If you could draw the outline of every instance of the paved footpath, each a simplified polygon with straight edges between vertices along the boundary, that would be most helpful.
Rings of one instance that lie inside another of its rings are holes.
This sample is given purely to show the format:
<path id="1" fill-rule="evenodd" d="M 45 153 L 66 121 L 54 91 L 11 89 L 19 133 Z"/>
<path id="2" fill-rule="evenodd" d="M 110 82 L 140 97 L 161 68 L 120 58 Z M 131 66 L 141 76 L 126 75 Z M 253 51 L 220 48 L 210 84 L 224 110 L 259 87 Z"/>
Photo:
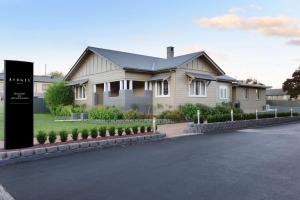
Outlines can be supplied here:
<path id="1" fill-rule="evenodd" d="M 300 182 L 300 124 L 285 125 L 255 129 L 248 129 L 219 134 L 198 135 L 129 146 L 123 147 L 104 149 L 100 151 L 83 152 L 59 157 L 9 165 L 0 167 L 0 182 L 9 193 L 16 199 L 28 200 L 53 199 L 66 199 L 79 200 L 83 199 L 96 200 L 100 199 L 111 200 L 120 199 L 167 200 L 198 199 L 221 200 L 261 200 L 265 199 L 280 200 L 300 200 L 300 194 L 299 186 Z"/>
<path id="2" fill-rule="evenodd" d="M 188 134 L 183 132 L 183 131 L 187 126 L 188 123 L 177 123 L 175 124 L 171 124 L 159 125 L 158 127 L 158 131 L 164 133 L 168 134 L 167 135 L 166 137 L 176 137 L 186 135 L 190 135 Z"/>

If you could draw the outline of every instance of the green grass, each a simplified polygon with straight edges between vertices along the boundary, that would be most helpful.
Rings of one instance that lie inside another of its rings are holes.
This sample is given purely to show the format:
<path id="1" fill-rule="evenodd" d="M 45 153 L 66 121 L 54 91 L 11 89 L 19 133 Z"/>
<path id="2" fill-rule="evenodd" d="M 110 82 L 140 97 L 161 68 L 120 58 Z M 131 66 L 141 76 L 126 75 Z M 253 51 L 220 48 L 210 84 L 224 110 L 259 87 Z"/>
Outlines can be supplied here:
<path id="1" fill-rule="evenodd" d="M 90 121 L 70 122 L 54 122 L 54 118 L 52 115 L 48 114 L 34 114 L 34 134 L 36 135 L 40 130 L 44 131 L 48 133 L 53 130 L 57 132 L 58 131 L 65 130 L 69 132 L 74 128 L 79 128 L 77 129 L 81 130 L 85 128 L 90 129 L 94 127 L 107 126 L 109 126 L 109 124 L 97 124 L 93 123 Z M 0 113 L 0 140 L 3 140 L 4 136 L 4 128 L 3 113 Z M 124 126 L 136 125 L 140 125 L 143 123 L 133 123 L 129 124 L 124 124 Z M 112 124 L 110 125 L 117 126 L 118 126 L 118 124 Z"/>

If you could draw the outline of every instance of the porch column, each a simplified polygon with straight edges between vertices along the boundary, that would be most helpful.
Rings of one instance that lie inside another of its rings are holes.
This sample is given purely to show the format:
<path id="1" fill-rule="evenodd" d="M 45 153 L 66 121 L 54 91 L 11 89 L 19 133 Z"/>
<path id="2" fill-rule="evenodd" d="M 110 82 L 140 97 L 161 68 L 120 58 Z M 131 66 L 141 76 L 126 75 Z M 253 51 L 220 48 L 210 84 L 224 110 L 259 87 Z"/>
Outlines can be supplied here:
<path id="1" fill-rule="evenodd" d="M 145 91 L 149 90 L 148 89 L 148 81 L 145 81 Z"/>
<path id="2" fill-rule="evenodd" d="M 107 82 L 104 82 L 104 92 L 108 91 L 107 90 Z"/>
<path id="3" fill-rule="evenodd" d="M 133 80 L 130 80 L 129 85 L 129 90 L 133 90 Z"/>
<path id="4" fill-rule="evenodd" d="M 151 82 L 149 82 L 149 90 L 152 91 L 152 87 L 153 83 Z"/>
<path id="5" fill-rule="evenodd" d="M 127 81 L 128 80 L 124 79 L 124 90 L 127 90 L 128 86 L 127 88 Z"/>
<path id="6" fill-rule="evenodd" d="M 120 80 L 119 85 L 119 90 L 123 90 L 123 80 Z"/>
<path id="7" fill-rule="evenodd" d="M 108 82 L 107 85 L 107 91 L 110 92 L 111 91 L 110 82 Z"/>
<path id="8" fill-rule="evenodd" d="M 97 99 L 96 88 L 96 84 L 94 84 L 93 87 L 93 104 L 94 106 L 97 105 Z"/>

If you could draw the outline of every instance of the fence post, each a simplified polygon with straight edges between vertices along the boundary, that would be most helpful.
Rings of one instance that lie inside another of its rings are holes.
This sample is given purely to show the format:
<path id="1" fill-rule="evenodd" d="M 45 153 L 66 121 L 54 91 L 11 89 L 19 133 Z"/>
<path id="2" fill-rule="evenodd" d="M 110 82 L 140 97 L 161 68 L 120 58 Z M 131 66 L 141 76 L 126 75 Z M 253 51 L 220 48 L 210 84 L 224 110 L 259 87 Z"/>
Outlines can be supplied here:
<path id="1" fill-rule="evenodd" d="M 200 110 L 197 110 L 198 125 L 199 123 L 200 125 Z"/>
<path id="2" fill-rule="evenodd" d="M 277 108 L 275 108 L 275 118 L 277 118 Z"/>
<path id="3" fill-rule="evenodd" d="M 258 120 L 258 110 L 256 108 L 256 120 Z"/>
<path id="4" fill-rule="evenodd" d="M 291 117 L 293 117 L 293 110 L 292 106 L 290 110 L 291 114 Z"/>
<path id="5" fill-rule="evenodd" d="M 233 113 L 233 109 L 231 109 L 231 121 L 234 121 Z"/>
<path id="6" fill-rule="evenodd" d="M 153 133 L 156 133 L 156 119 L 157 118 L 153 117 Z"/>

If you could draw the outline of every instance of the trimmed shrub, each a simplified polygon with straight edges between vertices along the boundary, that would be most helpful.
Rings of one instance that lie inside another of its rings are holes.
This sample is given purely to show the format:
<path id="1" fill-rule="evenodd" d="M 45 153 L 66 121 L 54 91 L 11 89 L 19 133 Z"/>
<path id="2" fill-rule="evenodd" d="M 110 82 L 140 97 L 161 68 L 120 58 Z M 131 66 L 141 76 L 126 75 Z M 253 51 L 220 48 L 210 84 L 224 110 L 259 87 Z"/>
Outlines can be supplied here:
<path id="1" fill-rule="evenodd" d="M 117 126 L 117 134 L 120 136 L 122 136 L 123 132 L 123 127 L 119 126 L 118 128 Z"/>
<path id="2" fill-rule="evenodd" d="M 89 136 L 89 132 L 88 129 L 84 129 L 81 131 L 81 135 L 82 139 L 86 140 Z"/>
<path id="3" fill-rule="evenodd" d="M 98 136 L 98 132 L 97 128 L 93 128 L 90 130 L 90 134 L 92 138 L 97 138 Z"/>
<path id="4" fill-rule="evenodd" d="M 91 119 L 95 119 L 112 120 L 122 119 L 124 118 L 123 113 L 120 109 L 113 107 L 105 107 L 101 106 L 99 107 L 95 107 L 89 110 L 89 118 Z"/>
<path id="5" fill-rule="evenodd" d="M 128 110 L 127 112 L 124 112 L 124 118 L 127 119 L 142 119 L 146 117 L 143 113 L 140 113 L 136 111 L 132 110 Z"/>
<path id="6" fill-rule="evenodd" d="M 50 143 L 55 143 L 56 139 L 57 139 L 57 135 L 54 131 L 50 131 L 48 135 L 49 144 Z"/>
<path id="7" fill-rule="evenodd" d="M 169 119 L 175 122 L 183 121 L 184 120 L 184 116 L 183 116 L 182 112 L 181 112 L 178 110 L 173 110 L 169 111 L 165 111 L 161 113 L 158 117 L 160 119 Z"/>
<path id="8" fill-rule="evenodd" d="M 131 130 L 130 127 L 126 127 L 125 129 L 125 133 L 126 135 L 130 135 L 131 134 Z"/>
<path id="9" fill-rule="evenodd" d="M 105 137 L 106 135 L 107 128 L 105 126 L 101 126 L 99 129 L 100 135 L 101 137 Z"/>
<path id="10" fill-rule="evenodd" d="M 36 137 L 37 140 L 39 144 L 44 144 L 46 142 L 47 138 L 47 134 L 43 131 L 39 131 Z"/>
<path id="11" fill-rule="evenodd" d="M 146 129 L 147 132 L 151 132 L 152 128 L 151 125 L 148 125 Z"/>
<path id="12" fill-rule="evenodd" d="M 138 126 L 133 126 L 132 129 L 133 133 L 136 134 L 138 133 Z"/>
<path id="13" fill-rule="evenodd" d="M 74 92 L 72 88 L 66 85 L 66 82 L 62 81 L 61 82 L 57 82 L 50 85 L 46 91 L 45 95 L 45 99 L 46 103 L 52 114 L 54 114 L 55 110 L 55 108 L 59 106 L 60 105 L 64 106 L 65 105 L 71 105 L 73 104 L 74 96 Z"/>
<path id="14" fill-rule="evenodd" d="M 68 138 L 68 134 L 67 131 L 63 130 L 59 132 L 59 134 L 61 142 L 66 142 Z"/>
<path id="15" fill-rule="evenodd" d="M 140 132 L 143 133 L 145 133 L 145 126 L 143 124 L 140 128 Z"/>
<path id="16" fill-rule="evenodd" d="M 72 129 L 71 134 L 72 139 L 75 141 L 79 140 L 78 139 L 78 137 L 79 133 L 77 128 L 73 128 L 75 129 Z"/>
<path id="17" fill-rule="evenodd" d="M 110 136 L 114 136 L 115 134 L 115 128 L 116 127 L 113 126 L 109 127 L 108 131 Z"/>

